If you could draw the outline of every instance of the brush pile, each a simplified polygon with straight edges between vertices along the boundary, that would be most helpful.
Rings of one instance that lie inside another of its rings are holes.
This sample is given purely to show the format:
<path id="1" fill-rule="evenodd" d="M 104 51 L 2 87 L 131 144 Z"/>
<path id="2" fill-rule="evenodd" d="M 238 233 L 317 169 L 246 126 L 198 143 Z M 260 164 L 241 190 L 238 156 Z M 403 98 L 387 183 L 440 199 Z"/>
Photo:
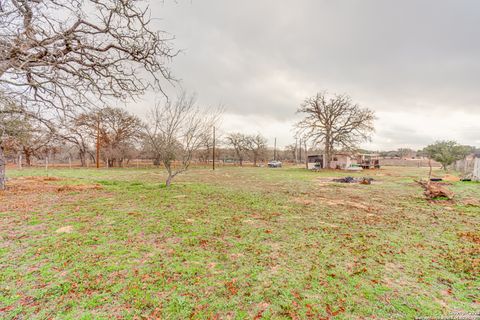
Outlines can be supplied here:
<path id="1" fill-rule="evenodd" d="M 334 182 L 343 183 L 357 183 L 369 185 L 370 184 L 375 180 L 372 178 L 362 177 L 364 178 L 356 178 L 350 176 L 346 177 L 337 179 L 333 179 Z"/>

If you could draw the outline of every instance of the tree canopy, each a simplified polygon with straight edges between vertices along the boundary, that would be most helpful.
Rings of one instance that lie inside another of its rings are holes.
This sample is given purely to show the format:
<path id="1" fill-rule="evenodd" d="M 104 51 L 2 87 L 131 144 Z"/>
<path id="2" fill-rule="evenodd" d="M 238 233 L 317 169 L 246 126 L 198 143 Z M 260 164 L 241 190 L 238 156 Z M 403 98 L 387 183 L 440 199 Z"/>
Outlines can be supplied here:
<path id="1" fill-rule="evenodd" d="M 325 155 L 325 166 L 329 168 L 334 149 L 342 149 L 347 150 L 356 149 L 360 143 L 368 141 L 374 131 L 375 112 L 369 109 L 361 107 L 357 104 L 353 103 L 351 98 L 347 95 L 338 95 L 340 94 L 329 95 L 325 92 L 321 92 L 312 97 L 305 100 L 302 105 L 298 108 L 297 113 L 304 115 L 304 118 L 296 124 L 297 131 L 297 135 L 308 139 L 315 144 L 323 146 Z"/>
<path id="2" fill-rule="evenodd" d="M 429 158 L 441 163 L 443 169 L 447 170 L 448 166 L 452 164 L 456 161 L 460 160 L 464 158 L 473 151 L 472 147 L 461 145 L 454 141 L 438 141 L 426 147 L 424 151 Z"/>

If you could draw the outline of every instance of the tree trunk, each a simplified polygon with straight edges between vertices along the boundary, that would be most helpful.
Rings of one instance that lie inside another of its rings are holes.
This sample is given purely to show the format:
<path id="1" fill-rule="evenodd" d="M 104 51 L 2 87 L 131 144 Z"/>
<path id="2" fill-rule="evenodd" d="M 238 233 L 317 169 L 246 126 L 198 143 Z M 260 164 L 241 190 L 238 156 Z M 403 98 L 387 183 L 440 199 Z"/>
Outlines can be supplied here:
<path id="1" fill-rule="evenodd" d="M 329 169 L 330 167 L 330 160 L 329 143 L 327 142 L 325 142 L 324 149 L 323 161 L 323 165 L 324 169 Z"/>
<path id="2" fill-rule="evenodd" d="M 79 155 L 81 163 L 81 167 L 85 167 L 86 165 L 86 151 L 84 150 L 80 150 L 79 153 Z"/>
<path id="3" fill-rule="evenodd" d="M 25 156 L 26 166 L 30 167 L 31 165 L 31 158 L 32 154 L 28 148 L 23 148 Z"/>
<path id="4" fill-rule="evenodd" d="M 174 176 L 172 168 L 172 163 L 169 161 L 164 159 L 163 164 L 168 173 L 168 176 L 166 180 L 166 186 L 167 188 L 170 187 L 172 180 Z"/>
<path id="5" fill-rule="evenodd" d="M 325 166 L 327 169 L 331 169 L 331 164 L 333 156 L 334 150 L 332 143 L 330 138 L 327 137 L 326 140 L 327 140 L 325 143 L 325 152 L 324 156 L 325 160 L 324 159 Z"/>
<path id="6" fill-rule="evenodd" d="M 308 142 L 304 141 L 305 153 L 305 166 L 308 171 L 308 154 L 307 143 Z"/>
<path id="7" fill-rule="evenodd" d="M 6 161 L 3 148 L 0 141 L 0 190 L 4 190 L 6 185 L 6 178 L 5 173 Z"/>
<path id="8" fill-rule="evenodd" d="M 169 174 L 166 181 L 166 187 L 170 187 L 173 177 L 171 174 Z"/>
<path id="9" fill-rule="evenodd" d="M 94 164 L 96 164 L 96 158 L 95 154 L 94 154 L 90 152 L 88 152 L 88 153 L 90 157 L 90 161 Z"/>

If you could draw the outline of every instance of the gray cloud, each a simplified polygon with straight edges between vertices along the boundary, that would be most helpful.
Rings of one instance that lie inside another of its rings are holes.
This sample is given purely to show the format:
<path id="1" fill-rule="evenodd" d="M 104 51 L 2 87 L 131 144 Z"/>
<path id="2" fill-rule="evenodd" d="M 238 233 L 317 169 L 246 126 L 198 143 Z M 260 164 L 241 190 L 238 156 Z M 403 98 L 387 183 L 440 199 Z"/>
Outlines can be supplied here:
<path id="1" fill-rule="evenodd" d="M 459 139 L 466 143 L 478 142 L 476 124 L 471 121 L 480 117 L 480 40 L 480 2 L 473 0 L 349 0 L 341 1 L 325 0 L 281 1 L 267 0 L 257 1 L 194 0 L 152 4 L 152 14 L 158 27 L 176 36 L 175 47 L 185 50 L 171 64 L 175 75 L 182 79 L 182 86 L 191 91 L 198 92 L 201 102 L 208 105 L 225 104 L 233 124 L 249 118 L 245 126 L 253 130 L 251 123 L 257 123 L 257 132 L 269 127 L 265 135 L 281 135 L 286 144 L 291 142 L 290 126 L 296 109 L 303 99 L 321 90 L 350 94 L 354 100 L 379 112 L 378 129 L 371 147 L 386 148 L 399 145 L 418 145 L 432 139 L 427 132 L 437 132 L 432 122 L 442 122 L 449 112 L 464 113 L 463 124 L 472 128 L 464 131 L 443 132 L 443 136 Z M 426 118 L 432 121 L 420 124 L 428 129 L 423 133 L 411 125 Z M 391 117 L 392 113 L 401 114 L 400 118 Z M 270 123 L 275 123 L 279 128 L 273 128 Z M 418 121 L 408 121 L 415 117 Z"/>

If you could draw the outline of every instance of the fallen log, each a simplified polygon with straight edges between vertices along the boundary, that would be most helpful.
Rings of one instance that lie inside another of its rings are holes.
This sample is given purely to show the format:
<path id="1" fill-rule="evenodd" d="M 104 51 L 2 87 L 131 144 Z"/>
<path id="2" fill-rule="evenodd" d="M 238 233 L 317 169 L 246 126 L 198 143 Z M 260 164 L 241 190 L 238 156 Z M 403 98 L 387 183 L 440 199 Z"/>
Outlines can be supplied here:
<path id="1" fill-rule="evenodd" d="M 420 181 L 416 181 L 425 191 L 424 190 L 424 195 L 425 195 L 427 199 L 432 200 L 440 198 L 446 198 L 450 200 L 454 198 L 455 194 L 451 191 L 444 187 L 443 185 L 429 181 L 425 181 L 421 180 Z"/>

